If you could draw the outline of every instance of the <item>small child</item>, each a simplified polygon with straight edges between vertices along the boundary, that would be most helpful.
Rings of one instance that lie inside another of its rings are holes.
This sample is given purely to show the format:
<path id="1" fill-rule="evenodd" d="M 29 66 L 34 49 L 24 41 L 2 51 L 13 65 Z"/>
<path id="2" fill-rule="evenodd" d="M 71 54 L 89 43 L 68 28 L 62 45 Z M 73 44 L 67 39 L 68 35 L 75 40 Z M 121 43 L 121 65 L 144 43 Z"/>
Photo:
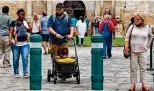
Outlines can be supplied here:
<path id="1" fill-rule="evenodd" d="M 58 56 L 60 56 L 60 59 L 63 59 L 68 57 L 68 52 L 69 54 L 68 49 L 69 48 L 62 48 L 58 50 Z"/>
<path id="2" fill-rule="evenodd" d="M 18 37 L 17 33 L 19 32 L 23 32 L 24 31 L 20 31 L 23 30 L 24 30 L 25 27 L 26 28 L 24 23 L 26 23 L 18 20 L 16 22 L 16 26 L 14 28 L 14 33 L 15 39 L 15 43 L 16 45 L 18 41 Z M 27 36 L 27 43 L 29 39 L 28 38 Z M 18 29 L 22 29 L 20 30 L 18 30 Z M 23 27 L 21 26 L 24 26 L 24 28 Z"/>

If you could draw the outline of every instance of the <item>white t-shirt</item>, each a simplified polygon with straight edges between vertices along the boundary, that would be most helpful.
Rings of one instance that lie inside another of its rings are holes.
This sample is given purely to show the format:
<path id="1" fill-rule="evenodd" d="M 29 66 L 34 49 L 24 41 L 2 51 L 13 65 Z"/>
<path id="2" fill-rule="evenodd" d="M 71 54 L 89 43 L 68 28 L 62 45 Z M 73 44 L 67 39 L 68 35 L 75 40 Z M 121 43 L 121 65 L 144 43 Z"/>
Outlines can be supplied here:
<path id="1" fill-rule="evenodd" d="M 85 33 L 87 29 L 87 26 L 85 21 L 83 22 L 80 20 L 78 20 L 76 24 L 76 25 L 78 32 L 78 37 L 80 38 L 84 38 Z"/>
<path id="2" fill-rule="evenodd" d="M 39 28 L 40 24 L 39 23 L 35 23 L 34 21 L 32 29 L 32 33 L 36 33 L 39 32 Z"/>

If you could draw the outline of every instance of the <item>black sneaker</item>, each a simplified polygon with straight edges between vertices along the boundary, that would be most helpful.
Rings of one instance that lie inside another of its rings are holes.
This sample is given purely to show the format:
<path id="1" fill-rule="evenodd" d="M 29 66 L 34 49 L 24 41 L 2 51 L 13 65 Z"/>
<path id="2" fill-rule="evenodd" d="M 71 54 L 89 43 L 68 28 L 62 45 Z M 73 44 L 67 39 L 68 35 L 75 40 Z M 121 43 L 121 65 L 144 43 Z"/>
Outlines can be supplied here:
<path id="1" fill-rule="evenodd" d="M 48 53 L 46 52 L 44 53 L 42 54 L 44 55 L 48 55 Z"/>
<path id="2" fill-rule="evenodd" d="M 106 56 L 104 56 L 103 59 L 106 59 Z"/>
<path id="3" fill-rule="evenodd" d="M 107 57 L 110 58 L 113 56 L 111 55 L 109 56 Z"/>

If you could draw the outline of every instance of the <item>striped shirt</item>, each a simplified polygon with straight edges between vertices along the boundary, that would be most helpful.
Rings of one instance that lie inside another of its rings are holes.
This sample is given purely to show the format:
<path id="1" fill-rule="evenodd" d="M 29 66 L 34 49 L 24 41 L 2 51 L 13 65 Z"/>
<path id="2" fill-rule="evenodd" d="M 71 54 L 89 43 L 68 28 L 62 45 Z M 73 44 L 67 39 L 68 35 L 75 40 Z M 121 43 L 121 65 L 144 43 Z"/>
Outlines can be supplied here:
<path id="1" fill-rule="evenodd" d="M 125 41 L 129 41 L 130 39 L 129 40 L 130 36 L 131 33 L 131 39 L 130 44 L 132 53 L 133 52 L 143 52 L 147 51 L 151 43 L 152 37 L 152 32 L 150 28 L 146 26 L 142 27 L 138 27 L 135 25 L 134 24 L 134 29 L 132 24 L 128 29 L 125 39 Z M 133 30 L 131 29 L 133 28 Z M 132 30 L 132 34 L 131 32 Z"/>

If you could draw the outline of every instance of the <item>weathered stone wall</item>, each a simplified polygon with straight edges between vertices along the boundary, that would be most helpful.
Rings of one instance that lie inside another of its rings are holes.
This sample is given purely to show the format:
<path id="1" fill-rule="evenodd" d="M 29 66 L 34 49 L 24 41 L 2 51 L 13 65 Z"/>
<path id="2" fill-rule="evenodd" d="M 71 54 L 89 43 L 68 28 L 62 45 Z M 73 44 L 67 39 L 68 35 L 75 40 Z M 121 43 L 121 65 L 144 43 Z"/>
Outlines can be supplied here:
<path id="1" fill-rule="evenodd" d="M 33 17 L 36 13 L 36 15 L 42 15 L 42 12 L 47 10 L 47 2 L 43 1 L 32 1 L 32 13 Z"/>
<path id="2" fill-rule="evenodd" d="M 17 1 L 2 1 L 4 2 L 0 2 L 0 6 L 1 4 L 0 8 L 2 8 L 4 6 L 8 6 L 10 8 L 9 13 L 9 14 L 14 20 L 17 16 L 16 13 L 18 9 L 19 7 L 20 9 L 19 4 L 19 2 Z"/>

